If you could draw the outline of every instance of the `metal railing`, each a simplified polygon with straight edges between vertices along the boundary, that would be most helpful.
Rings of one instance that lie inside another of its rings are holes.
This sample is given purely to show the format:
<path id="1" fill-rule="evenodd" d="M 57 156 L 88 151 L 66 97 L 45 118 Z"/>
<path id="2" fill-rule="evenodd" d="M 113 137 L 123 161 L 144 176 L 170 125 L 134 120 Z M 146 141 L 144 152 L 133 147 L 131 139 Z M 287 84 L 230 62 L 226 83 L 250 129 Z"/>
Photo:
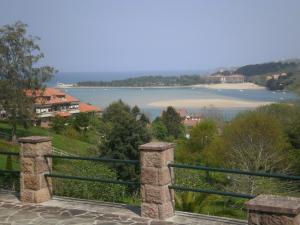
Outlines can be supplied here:
<path id="1" fill-rule="evenodd" d="M 0 169 L 0 174 L 13 174 L 18 176 L 20 175 L 20 171 L 18 170 L 14 170 Z M 0 151 L 0 155 L 6 155 L 7 157 L 12 156 L 19 156 L 19 153 L 13 152 L 4 151 Z"/>
<path id="2" fill-rule="evenodd" d="M 55 147 L 52 147 L 52 152 L 55 154 L 65 156 L 76 156 L 78 155 L 74 154 L 68 152 L 64 150 L 59 149 Z"/>
<path id="3" fill-rule="evenodd" d="M 4 132 L 1 132 L 0 130 L 0 139 L 2 139 L 7 140 L 5 141 L 11 140 L 12 136 Z"/>
<path id="4" fill-rule="evenodd" d="M 171 163 L 167 166 L 170 168 L 188 169 L 195 170 L 200 170 L 210 172 L 214 172 L 234 174 L 250 176 L 272 178 L 282 179 L 285 180 L 300 181 L 300 176 L 296 176 L 277 173 L 255 172 L 241 170 L 235 169 L 219 168 L 203 166 L 199 165 L 190 165 L 175 163 Z M 49 177 L 62 179 L 66 179 L 96 182 L 114 184 L 126 185 L 139 186 L 140 182 L 124 180 L 110 179 L 91 177 L 75 176 L 69 175 L 65 175 L 54 173 L 45 174 L 45 177 Z M 81 160 L 99 162 L 116 164 L 120 164 L 139 165 L 139 160 L 129 160 L 113 159 L 93 157 L 67 156 L 61 155 L 56 155 L 50 154 L 45 156 L 45 158 L 59 159 L 68 160 Z M 194 188 L 182 186 L 175 184 L 173 184 L 168 187 L 174 190 L 181 191 L 194 192 L 212 194 L 234 197 L 244 198 L 251 199 L 257 196 L 247 194 L 230 192 L 198 188 Z M 0 169 L 0 174 L 13 174 L 20 175 L 20 170 L 14 170 Z M 0 151 L 0 155 L 13 156 L 19 156 L 19 153 L 14 152 Z"/>
<path id="5" fill-rule="evenodd" d="M 130 181 L 117 180 L 113 179 L 108 179 L 92 177 L 72 176 L 68 175 L 64 175 L 53 173 L 48 173 L 50 174 L 45 174 L 46 177 L 50 177 L 64 179 L 68 179 L 86 181 L 90 181 L 104 183 L 114 184 L 129 185 L 136 186 L 140 185 L 140 182 Z M 94 157 L 88 157 L 72 156 L 52 155 L 45 155 L 46 158 L 58 159 L 71 160 L 83 160 L 101 162 L 106 163 L 121 164 L 125 164 L 138 165 L 140 161 L 136 160 L 130 160 L 110 159 Z"/>
<path id="6" fill-rule="evenodd" d="M 236 174 L 243 175 L 260 177 L 275 178 L 287 180 L 291 180 L 295 181 L 296 180 L 300 181 L 300 176 L 286 175 L 284 174 L 274 173 L 256 172 L 246 171 L 235 169 L 218 168 L 203 166 L 198 166 L 182 164 L 171 163 L 168 165 L 170 169 L 171 167 L 176 168 L 186 169 L 199 170 L 224 173 Z M 181 191 L 196 192 L 203 193 L 220 195 L 234 197 L 245 198 L 250 199 L 255 197 L 257 196 L 252 195 L 239 193 L 220 191 L 206 189 L 185 187 L 174 184 L 169 186 L 170 189 Z"/>

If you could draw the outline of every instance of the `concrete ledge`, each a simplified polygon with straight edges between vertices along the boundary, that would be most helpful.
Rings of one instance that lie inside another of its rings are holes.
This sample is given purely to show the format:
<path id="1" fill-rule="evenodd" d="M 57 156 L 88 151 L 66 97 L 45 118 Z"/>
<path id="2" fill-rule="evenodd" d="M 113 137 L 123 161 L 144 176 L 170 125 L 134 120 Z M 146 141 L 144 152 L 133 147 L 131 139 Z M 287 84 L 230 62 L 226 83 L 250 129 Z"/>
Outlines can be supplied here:
<path id="1" fill-rule="evenodd" d="M 39 143 L 51 141 L 51 138 L 50 137 L 40 136 L 31 136 L 27 137 L 22 137 L 18 139 L 18 142 L 25 143 Z"/>
<path id="2" fill-rule="evenodd" d="M 174 143 L 162 142 L 152 142 L 142 145 L 139 146 L 139 150 L 144 150 L 161 151 L 166 150 L 174 147 L 175 145 Z"/>
<path id="3" fill-rule="evenodd" d="M 269 213 L 283 214 L 296 215 L 300 213 L 300 198 L 289 197 L 285 196 L 264 195 L 259 195 L 259 196 L 249 201 L 245 204 L 245 207 L 249 210 L 262 212 Z"/>

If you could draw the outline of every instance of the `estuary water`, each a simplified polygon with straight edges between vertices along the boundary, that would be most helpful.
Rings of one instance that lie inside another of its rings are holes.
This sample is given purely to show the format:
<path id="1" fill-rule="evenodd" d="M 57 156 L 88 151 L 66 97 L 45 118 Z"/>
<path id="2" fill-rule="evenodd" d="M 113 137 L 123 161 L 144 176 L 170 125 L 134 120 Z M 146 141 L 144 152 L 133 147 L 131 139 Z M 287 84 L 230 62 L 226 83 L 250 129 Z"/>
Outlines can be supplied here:
<path id="1" fill-rule="evenodd" d="M 150 87 L 152 88 L 65 88 L 64 91 L 77 98 L 82 101 L 96 105 L 103 109 L 111 103 L 120 99 L 132 106 L 137 105 L 152 119 L 159 115 L 164 108 L 150 105 L 150 103 L 160 101 L 207 99 L 225 99 L 247 101 L 270 102 L 280 102 L 296 98 L 296 96 L 292 93 L 284 91 L 272 91 L 261 89 L 263 90 L 250 90 L 228 89 L 213 89 L 202 87 L 180 87 L 156 88 Z M 235 116 L 239 112 L 245 110 L 249 110 L 249 108 L 236 107 L 232 108 L 228 107 L 227 108 L 201 107 L 185 107 L 190 113 L 200 112 L 205 113 L 209 113 L 212 111 L 216 112 L 227 120 Z"/>

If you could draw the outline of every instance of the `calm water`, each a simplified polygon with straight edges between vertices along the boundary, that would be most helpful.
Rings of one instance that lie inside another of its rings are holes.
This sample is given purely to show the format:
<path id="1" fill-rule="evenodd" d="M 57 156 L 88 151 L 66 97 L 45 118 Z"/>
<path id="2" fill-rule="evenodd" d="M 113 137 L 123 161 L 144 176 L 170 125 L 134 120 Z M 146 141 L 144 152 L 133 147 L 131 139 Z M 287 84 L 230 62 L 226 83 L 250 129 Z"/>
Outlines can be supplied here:
<path id="1" fill-rule="evenodd" d="M 287 92 L 274 92 L 266 90 L 219 90 L 203 88 L 182 87 L 182 88 L 175 87 L 173 88 L 72 88 L 64 89 L 66 92 L 81 100 L 98 106 L 105 109 L 111 102 L 121 99 L 132 106 L 137 105 L 152 119 L 159 115 L 162 109 L 162 108 L 149 106 L 148 103 L 161 100 L 190 99 L 214 99 L 212 98 L 225 99 L 231 98 L 243 100 L 264 101 L 271 101 L 278 102 L 296 98 L 294 94 Z M 232 109 L 219 109 L 218 112 L 223 115 L 225 119 L 230 119 L 244 108 L 231 110 Z M 208 111 L 211 109 L 195 108 L 186 108 L 191 112 L 199 112 Z"/>

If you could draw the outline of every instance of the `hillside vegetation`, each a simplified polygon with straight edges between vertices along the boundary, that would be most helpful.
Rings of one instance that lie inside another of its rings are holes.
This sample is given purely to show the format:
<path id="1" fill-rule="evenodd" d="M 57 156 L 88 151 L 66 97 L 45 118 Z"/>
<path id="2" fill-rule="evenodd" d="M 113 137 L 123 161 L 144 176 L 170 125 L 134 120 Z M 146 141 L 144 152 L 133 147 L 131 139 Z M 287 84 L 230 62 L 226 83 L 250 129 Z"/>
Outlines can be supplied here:
<path id="1" fill-rule="evenodd" d="M 102 81 L 92 81 L 78 82 L 77 85 L 79 86 L 83 86 L 113 87 L 141 87 L 162 86 L 181 86 L 205 83 L 208 81 L 205 77 L 197 75 L 183 75 L 181 76 L 144 76 L 132 78 L 124 79 L 124 80 Z"/>
<path id="2" fill-rule="evenodd" d="M 255 83 L 259 85 L 266 86 L 270 90 L 281 90 L 288 89 L 294 91 L 298 89 L 298 85 L 300 74 L 300 63 L 295 61 L 296 62 L 273 62 L 258 64 L 249 65 L 243 66 L 235 70 L 234 73 L 239 73 L 245 75 L 247 81 Z M 280 75 L 281 73 L 285 73 L 285 76 L 280 76 L 277 78 L 271 76 L 275 74 Z"/>
<path id="3" fill-rule="evenodd" d="M 39 127 L 31 127 L 27 129 L 24 128 L 20 126 L 17 131 L 17 135 L 18 137 L 29 136 L 49 136 L 52 138 L 52 142 L 54 147 L 70 153 L 72 154 L 81 155 L 87 155 L 89 154 L 89 150 L 93 145 L 89 143 L 85 142 L 75 139 L 59 134 L 56 133 L 50 130 L 41 128 Z M 9 135 L 11 134 L 11 129 L 9 124 L 4 121 L 0 121 L 0 132 Z M 16 150 L 16 147 L 11 145 L 6 144 L 2 141 L 0 145 L 0 149 L 4 148 L 8 150 Z"/>
<path id="4" fill-rule="evenodd" d="M 235 72 L 250 77 L 248 76 L 261 75 L 271 73 L 284 72 L 288 71 L 290 72 L 296 70 L 299 66 L 299 64 L 295 62 L 286 62 L 288 63 L 282 62 L 271 62 L 267 63 L 257 64 L 250 65 L 246 65 L 238 68 Z"/>
<path id="5" fill-rule="evenodd" d="M 233 74 L 242 74 L 246 76 L 246 81 L 255 83 L 259 85 L 265 86 L 271 90 L 295 89 L 294 83 L 300 75 L 300 62 L 296 60 L 291 61 L 286 61 L 272 62 L 257 64 L 253 64 L 242 66 L 236 69 L 225 70 L 221 72 L 219 71 L 212 74 L 213 75 L 218 74 L 222 74 L 226 76 Z M 196 75 L 182 75 L 180 76 L 143 76 L 125 79 L 124 80 L 102 81 L 88 81 L 78 82 L 76 86 L 85 87 L 143 87 L 166 86 L 186 86 L 198 84 L 207 84 L 213 82 L 218 82 L 208 78 L 210 76 Z M 285 73 L 288 75 L 283 77 L 283 76 L 278 79 L 267 79 L 267 77 L 276 74 L 280 74 Z"/>

